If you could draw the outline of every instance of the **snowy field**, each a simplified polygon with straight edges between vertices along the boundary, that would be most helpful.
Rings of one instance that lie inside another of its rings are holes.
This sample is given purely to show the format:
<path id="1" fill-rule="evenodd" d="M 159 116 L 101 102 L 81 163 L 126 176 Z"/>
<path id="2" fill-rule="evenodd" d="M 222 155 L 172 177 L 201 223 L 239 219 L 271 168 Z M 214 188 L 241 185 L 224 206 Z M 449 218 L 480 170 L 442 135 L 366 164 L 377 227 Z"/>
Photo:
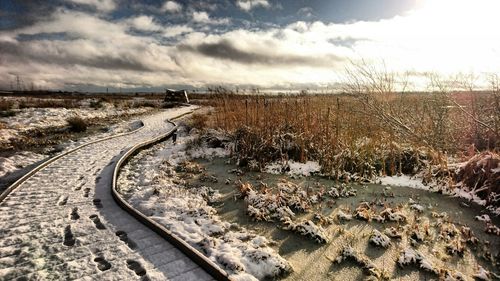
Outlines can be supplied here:
<path id="1" fill-rule="evenodd" d="M 142 115 L 152 111 L 152 107 L 124 108 L 117 107 L 110 103 L 102 102 L 99 108 L 93 108 L 89 106 L 90 100 L 84 100 L 76 102 L 82 107 L 76 108 L 31 108 L 13 109 L 15 116 L 0 117 L 0 147 L 9 147 L 9 142 L 22 140 L 23 134 L 38 130 L 46 130 L 56 128 L 62 128 L 67 127 L 67 118 L 78 116 L 84 120 L 115 119 L 114 124 L 107 126 L 106 131 L 102 131 L 86 136 L 81 137 L 76 140 L 66 140 L 54 146 L 48 146 L 36 151 L 18 151 L 10 152 L 6 155 L 0 155 L 0 190 L 3 183 L 7 183 L 18 177 L 28 167 L 50 157 L 55 153 L 66 151 L 84 143 L 113 135 L 130 131 L 139 128 L 141 125 L 139 121 L 131 121 L 138 118 L 133 116 Z M 11 97 L 10 100 L 18 100 Z"/>
<path id="2" fill-rule="evenodd" d="M 113 173 L 113 164 L 118 156 L 133 145 L 158 136 L 173 128 L 164 120 L 191 111 L 193 107 L 164 110 L 143 118 L 144 128 L 139 131 L 126 136 L 120 136 L 91 144 L 58 159 L 36 173 L 5 198 L 0 204 L 0 280 L 210 280 L 210 276 L 164 239 L 144 226 L 118 206 L 111 196 L 109 183 Z"/>
<path id="3" fill-rule="evenodd" d="M 110 118 L 111 117 L 118 117 L 126 115 L 135 115 L 145 113 L 151 111 L 151 108 L 146 107 L 132 108 L 123 108 L 117 107 L 112 104 L 103 102 L 101 108 L 96 109 L 88 106 L 89 101 L 82 101 L 81 107 L 77 108 L 31 108 L 13 109 L 15 116 L 0 117 L 0 143 L 4 146 L 13 140 L 11 139 L 19 138 L 22 133 L 31 131 L 36 129 L 41 130 L 52 128 L 67 126 L 67 119 L 76 116 L 86 120 Z"/>

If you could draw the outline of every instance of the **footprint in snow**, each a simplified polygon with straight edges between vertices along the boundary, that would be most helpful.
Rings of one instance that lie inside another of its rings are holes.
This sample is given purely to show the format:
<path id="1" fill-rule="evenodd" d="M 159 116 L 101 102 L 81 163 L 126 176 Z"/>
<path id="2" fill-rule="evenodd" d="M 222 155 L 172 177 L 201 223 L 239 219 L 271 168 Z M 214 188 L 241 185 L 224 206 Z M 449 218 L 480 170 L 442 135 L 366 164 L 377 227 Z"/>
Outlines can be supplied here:
<path id="1" fill-rule="evenodd" d="M 65 227 L 64 232 L 64 239 L 63 244 L 66 246 L 72 246 L 75 244 L 76 240 L 71 230 L 71 226 L 69 225 Z"/>
<path id="2" fill-rule="evenodd" d="M 61 196 L 58 201 L 58 205 L 61 206 L 66 205 L 68 198 L 68 196 Z"/>
<path id="3" fill-rule="evenodd" d="M 127 244 L 127 245 L 130 249 L 134 249 L 137 246 L 135 242 L 130 239 L 125 231 L 120 231 L 122 230 L 118 231 L 117 230 L 116 234 L 119 238 L 122 241 Z"/>
<path id="4" fill-rule="evenodd" d="M 100 218 L 99 219 L 98 215 L 94 214 L 89 217 L 94 223 L 97 229 L 101 229 L 102 230 L 107 228 L 101 223 Z"/>
<path id="5" fill-rule="evenodd" d="M 93 198 L 93 203 L 96 207 L 97 208 L 102 208 L 103 206 L 100 199 L 98 198 L 94 199 Z"/>
<path id="6" fill-rule="evenodd" d="M 87 182 L 83 182 L 79 184 L 75 187 L 75 189 L 73 190 L 77 191 L 81 190 L 81 189 L 85 184 Z"/>
<path id="7" fill-rule="evenodd" d="M 78 220 L 80 217 L 78 213 L 78 208 L 76 207 L 74 207 L 71 212 L 70 214 L 70 218 L 73 220 Z"/>
<path id="8" fill-rule="evenodd" d="M 127 266 L 130 270 L 134 271 L 136 275 L 140 276 L 144 276 L 146 274 L 146 270 L 144 269 L 140 263 L 134 260 L 128 259 L 127 261 L 126 259 Z"/>
<path id="9" fill-rule="evenodd" d="M 111 264 L 102 256 L 99 256 L 95 258 L 94 261 L 97 265 L 97 268 L 101 271 L 105 271 L 111 268 Z"/>
<path id="10" fill-rule="evenodd" d="M 86 188 L 85 187 L 83 196 L 85 197 L 89 197 L 90 189 L 91 188 Z"/>

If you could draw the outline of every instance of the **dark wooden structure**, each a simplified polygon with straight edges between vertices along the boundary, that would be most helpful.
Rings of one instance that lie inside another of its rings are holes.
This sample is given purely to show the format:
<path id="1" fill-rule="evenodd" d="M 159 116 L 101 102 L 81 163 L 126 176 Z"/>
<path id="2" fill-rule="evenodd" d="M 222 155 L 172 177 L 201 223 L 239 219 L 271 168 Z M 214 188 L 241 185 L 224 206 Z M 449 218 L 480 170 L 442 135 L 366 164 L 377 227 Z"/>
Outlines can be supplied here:
<path id="1" fill-rule="evenodd" d="M 164 100 L 165 103 L 177 104 L 184 103 L 189 103 L 189 100 L 188 95 L 186 90 L 176 90 L 166 89 L 166 92 Z"/>

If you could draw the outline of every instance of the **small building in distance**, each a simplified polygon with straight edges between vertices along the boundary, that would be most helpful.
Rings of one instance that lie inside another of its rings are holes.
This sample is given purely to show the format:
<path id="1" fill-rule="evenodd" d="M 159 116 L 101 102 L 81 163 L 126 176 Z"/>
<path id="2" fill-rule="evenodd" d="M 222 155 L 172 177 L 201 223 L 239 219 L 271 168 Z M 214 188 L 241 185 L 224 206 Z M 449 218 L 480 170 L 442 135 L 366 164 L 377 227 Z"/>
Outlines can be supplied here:
<path id="1" fill-rule="evenodd" d="M 166 94 L 164 100 L 165 102 L 182 103 L 189 103 L 189 100 L 188 95 L 186 90 L 176 90 L 166 89 Z"/>

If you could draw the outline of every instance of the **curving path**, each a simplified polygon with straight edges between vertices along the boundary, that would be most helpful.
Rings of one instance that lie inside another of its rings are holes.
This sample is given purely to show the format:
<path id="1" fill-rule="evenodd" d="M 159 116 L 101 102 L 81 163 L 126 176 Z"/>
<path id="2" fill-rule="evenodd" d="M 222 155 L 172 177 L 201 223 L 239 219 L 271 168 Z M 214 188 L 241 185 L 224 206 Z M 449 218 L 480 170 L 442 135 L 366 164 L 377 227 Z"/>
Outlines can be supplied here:
<path id="1" fill-rule="evenodd" d="M 36 173 L 18 187 L 0 203 L 0 280 L 178 280 L 212 280 L 209 275 L 176 248 L 120 208 L 111 197 L 110 187 L 114 164 L 119 157 L 132 146 L 166 132 L 174 126 L 164 121 L 193 110 L 192 107 L 164 111 L 145 118 L 143 128 L 129 135 L 120 136 L 85 146 L 58 159 Z"/>

